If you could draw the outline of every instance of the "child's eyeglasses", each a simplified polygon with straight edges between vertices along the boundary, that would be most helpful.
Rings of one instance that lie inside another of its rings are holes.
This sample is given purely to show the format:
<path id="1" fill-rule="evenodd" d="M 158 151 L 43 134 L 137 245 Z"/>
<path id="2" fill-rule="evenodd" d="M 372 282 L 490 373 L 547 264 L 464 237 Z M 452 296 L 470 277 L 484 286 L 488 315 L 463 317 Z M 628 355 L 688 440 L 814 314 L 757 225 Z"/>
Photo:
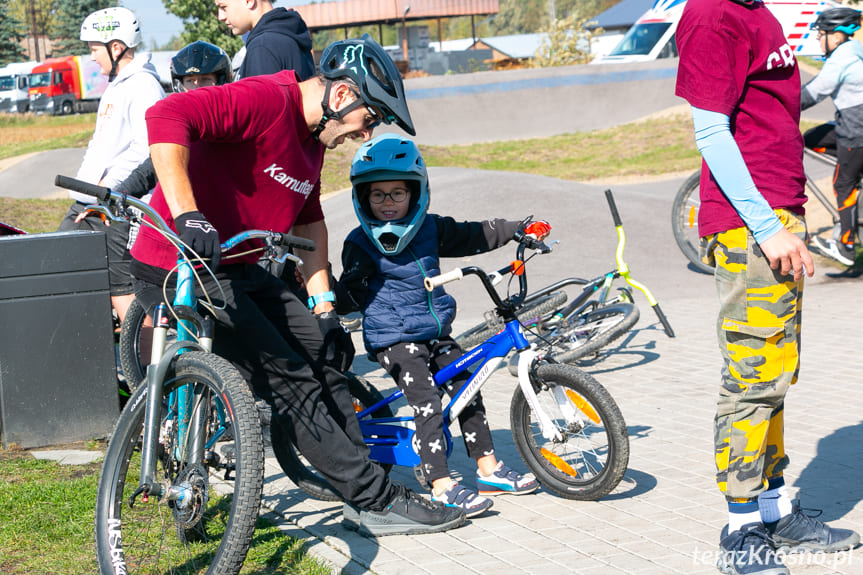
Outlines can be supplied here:
<path id="1" fill-rule="evenodd" d="M 370 203 L 377 205 L 382 204 L 388 196 L 394 203 L 402 203 L 408 196 L 408 191 L 404 189 L 395 189 L 390 192 L 386 192 L 375 190 L 370 193 L 369 198 Z"/>
<path id="2" fill-rule="evenodd" d="M 373 130 L 381 124 L 381 119 L 378 113 L 374 109 L 369 106 L 365 106 L 368 113 L 364 120 L 365 126 L 366 129 Z"/>

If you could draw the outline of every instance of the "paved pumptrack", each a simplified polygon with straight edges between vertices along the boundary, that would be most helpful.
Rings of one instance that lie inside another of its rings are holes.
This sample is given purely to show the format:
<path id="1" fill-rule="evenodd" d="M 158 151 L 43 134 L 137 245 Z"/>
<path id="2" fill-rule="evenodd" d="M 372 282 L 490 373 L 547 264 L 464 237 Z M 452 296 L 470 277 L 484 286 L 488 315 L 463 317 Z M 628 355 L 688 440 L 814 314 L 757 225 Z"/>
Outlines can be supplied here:
<path id="1" fill-rule="evenodd" d="M 630 468 L 617 491 L 597 502 L 568 501 L 543 491 L 523 497 L 498 497 L 491 512 L 468 522 L 464 527 L 441 534 L 367 539 L 341 527 L 341 505 L 311 500 L 284 477 L 274 460 L 267 460 L 265 507 L 288 533 L 307 539 L 308 550 L 345 573 L 415 574 L 482 573 L 551 573 L 664 575 L 714 573 L 719 532 L 726 521 L 725 503 L 714 482 L 712 424 L 721 364 L 714 334 L 717 306 L 712 277 L 692 271 L 674 242 L 670 227 L 671 202 L 684 178 L 622 185 L 589 185 L 530 175 L 462 169 L 431 169 L 431 211 L 467 220 L 492 217 L 521 218 L 529 214 L 551 221 L 553 238 L 561 241 L 552 254 L 537 257 L 528 265 L 532 289 L 566 276 L 592 277 L 611 268 L 618 239 L 602 191 L 612 187 L 628 238 L 625 254 L 634 278 L 646 284 L 658 298 L 678 336 L 668 339 L 639 291 L 634 294 L 642 315 L 634 330 L 597 359 L 581 365 L 611 392 L 627 421 L 631 445 Z M 859 305 L 860 280 L 832 280 L 823 275 L 830 264 L 818 258 L 817 276 L 807 282 L 800 380 L 788 393 L 785 414 L 787 449 L 791 462 L 785 478 L 792 494 L 800 496 L 803 507 L 824 510 L 820 519 L 863 532 L 863 396 L 860 392 L 859 344 L 854 335 L 863 321 L 863 306 Z M 604 85 L 572 82 L 565 87 L 537 86 L 531 95 L 499 90 L 495 102 L 513 101 L 495 123 L 511 124 L 525 101 L 543 102 L 546 127 L 576 112 L 611 124 L 618 123 L 613 104 L 656 93 L 656 108 L 638 111 L 638 117 L 675 105 L 672 77 Z M 483 392 L 499 458 L 524 471 L 509 432 L 509 402 L 518 381 L 502 367 Z M 804 554 L 787 558 L 794 575 L 863 574 L 863 548 L 832 555 Z M 342 237 L 356 225 L 348 192 L 330 195 L 323 201 L 330 233 L 330 254 L 337 271 Z M 459 300 L 457 331 L 479 322 L 490 302 L 472 277 L 446 287 Z M 496 269 L 513 259 L 510 246 L 489 254 L 443 261 L 442 271 L 469 264 Z M 357 333 L 358 358 L 353 367 L 385 392 L 395 387 L 378 366 L 365 361 Z M 450 465 L 469 487 L 474 485 L 474 464 L 467 459 L 459 436 Z M 462 109 L 451 131 L 497 135 L 494 124 L 470 126 L 471 115 Z M 421 143 L 436 119 L 423 113 L 439 104 L 412 102 Z M 487 107 L 491 94 L 469 96 L 464 88 L 447 97 L 460 98 L 461 109 L 477 100 Z M 593 96 L 609 99 L 606 115 L 591 109 L 586 94 L 595 89 Z M 393 477 L 418 490 L 411 469 L 393 468 Z M 830 221 L 813 205 L 809 226 L 821 231 Z M 455 99 L 438 112 L 441 123 L 454 115 Z M 543 90 L 566 112 L 561 115 L 544 100 Z M 639 81 L 660 83 L 638 93 Z M 594 73 L 582 66 L 573 73 Z M 646 67 L 652 73 L 663 66 Z"/>

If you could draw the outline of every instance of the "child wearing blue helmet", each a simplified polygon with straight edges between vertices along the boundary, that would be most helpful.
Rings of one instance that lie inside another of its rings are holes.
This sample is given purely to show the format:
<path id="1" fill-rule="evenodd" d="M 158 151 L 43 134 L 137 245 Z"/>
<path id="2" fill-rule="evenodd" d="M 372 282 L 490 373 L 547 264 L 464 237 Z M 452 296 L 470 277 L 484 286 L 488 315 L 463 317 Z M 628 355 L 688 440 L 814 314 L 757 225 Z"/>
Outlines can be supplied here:
<path id="1" fill-rule="evenodd" d="M 343 273 L 336 287 L 336 308 L 340 314 L 363 310 L 363 337 L 366 348 L 395 380 L 413 410 L 416 427 L 414 446 L 421 459 L 424 478 L 432 488 L 432 499 L 464 509 L 466 517 L 478 516 L 493 505 L 486 496 L 506 493 L 519 495 L 532 492 L 539 486 L 533 475 L 517 473 L 495 457 L 492 439 L 480 395 L 458 417 L 468 456 L 477 460 L 477 492 L 455 482 L 449 475 L 443 432 L 442 402 L 431 376 L 461 355 L 461 349 L 450 336 L 456 301 L 440 287 L 429 293 L 424 287 L 422 278 L 439 274 L 439 257 L 458 257 L 489 251 L 507 243 L 519 229 L 519 222 L 496 219 L 482 222 L 457 222 L 452 218 L 428 214 L 429 190 L 426 166 L 415 143 L 393 134 L 384 134 L 363 144 L 354 157 L 351 169 L 354 208 L 360 223 L 346 238 L 342 254 Z M 542 239 L 550 230 L 548 223 L 539 221 L 530 223 L 524 231 Z M 466 374 L 448 385 L 448 394 L 458 390 L 466 381 Z"/>

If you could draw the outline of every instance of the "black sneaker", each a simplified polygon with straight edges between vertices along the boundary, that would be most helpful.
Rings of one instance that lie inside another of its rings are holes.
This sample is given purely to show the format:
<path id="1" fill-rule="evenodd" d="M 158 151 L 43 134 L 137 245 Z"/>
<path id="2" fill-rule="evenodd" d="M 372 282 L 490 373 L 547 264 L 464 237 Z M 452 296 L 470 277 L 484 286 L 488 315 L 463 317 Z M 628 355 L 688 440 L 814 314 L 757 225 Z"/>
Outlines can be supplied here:
<path id="1" fill-rule="evenodd" d="M 465 514 L 462 509 L 448 506 L 422 497 L 400 484 L 394 484 L 393 494 L 388 504 L 380 511 L 361 509 L 346 501 L 343 508 L 343 526 L 352 530 L 357 530 L 362 535 L 376 537 L 389 535 L 437 533 L 461 526 L 465 521 Z"/>
<path id="2" fill-rule="evenodd" d="M 806 515 L 798 505 L 794 505 L 792 513 L 775 522 L 769 523 L 765 525 L 773 547 L 777 552 L 791 553 L 806 552 L 817 552 L 830 553 L 854 548 L 861 541 L 859 536 L 854 530 L 833 528 L 816 518 L 820 511 L 814 516 Z"/>
<path id="3" fill-rule="evenodd" d="M 717 567 L 723 574 L 742 575 L 789 575 L 789 571 L 769 544 L 769 536 L 763 524 L 759 522 L 745 524 L 739 530 L 729 533 L 727 525 L 723 528 L 720 539 L 720 546 Z"/>

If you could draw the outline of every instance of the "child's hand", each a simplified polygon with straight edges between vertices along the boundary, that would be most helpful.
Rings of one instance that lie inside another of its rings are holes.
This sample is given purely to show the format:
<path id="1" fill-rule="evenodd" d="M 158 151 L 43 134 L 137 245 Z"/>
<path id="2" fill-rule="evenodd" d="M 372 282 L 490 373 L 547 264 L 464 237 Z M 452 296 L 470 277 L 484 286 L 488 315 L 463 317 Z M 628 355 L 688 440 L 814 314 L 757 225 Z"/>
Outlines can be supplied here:
<path id="1" fill-rule="evenodd" d="M 532 222 L 525 227 L 524 233 L 540 241 L 541 241 L 548 236 L 551 230 L 550 224 L 544 220 L 538 220 Z"/>

